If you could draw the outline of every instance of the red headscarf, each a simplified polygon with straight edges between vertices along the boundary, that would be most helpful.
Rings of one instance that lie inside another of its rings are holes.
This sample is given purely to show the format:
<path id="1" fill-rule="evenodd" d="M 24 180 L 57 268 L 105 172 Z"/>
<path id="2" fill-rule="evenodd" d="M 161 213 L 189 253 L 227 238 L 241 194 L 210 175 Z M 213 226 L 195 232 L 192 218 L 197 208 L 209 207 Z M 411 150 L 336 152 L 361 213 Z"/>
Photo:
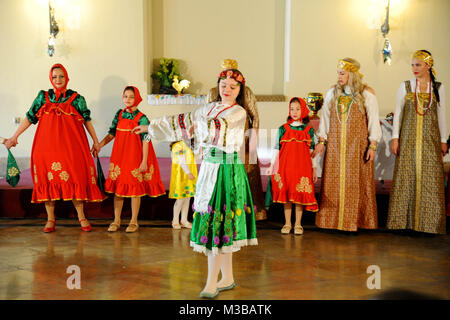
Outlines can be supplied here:
<path id="1" fill-rule="evenodd" d="M 69 79 L 67 71 L 63 65 L 58 63 L 53 65 L 50 70 L 49 77 L 51 83 L 54 88 L 55 92 L 55 101 L 59 101 L 58 100 L 62 93 L 64 98 L 65 97 L 65 93 L 66 91 L 67 85 L 70 79 Z M 53 81 L 52 73 L 55 68 L 59 68 L 63 71 L 65 78 L 65 85 L 61 88 L 57 88 Z"/>
<path id="2" fill-rule="evenodd" d="M 139 88 L 137 88 L 133 86 L 127 86 L 124 90 L 123 95 L 127 89 L 133 88 L 134 92 L 134 98 L 135 100 L 133 105 L 129 107 L 126 107 L 125 110 L 131 113 L 132 113 L 132 111 L 131 109 L 138 106 L 142 100 L 142 98 L 138 89 Z"/>
<path id="3" fill-rule="evenodd" d="M 305 100 L 299 97 L 294 97 L 290 100 L 289 105 L 289 115 L 290 119 L 288 122 L 288 123 L 292 123 L 294 121 L 291 115 L 291 112 L 290 108 L 291 104 L 294 100 L 298 100 L 300 102 L 301 112 L 300 119 L 297 120 L 300 121 L 307 117 L 309 115 L 310 111 L 307 106 L 307 104 Z"/>

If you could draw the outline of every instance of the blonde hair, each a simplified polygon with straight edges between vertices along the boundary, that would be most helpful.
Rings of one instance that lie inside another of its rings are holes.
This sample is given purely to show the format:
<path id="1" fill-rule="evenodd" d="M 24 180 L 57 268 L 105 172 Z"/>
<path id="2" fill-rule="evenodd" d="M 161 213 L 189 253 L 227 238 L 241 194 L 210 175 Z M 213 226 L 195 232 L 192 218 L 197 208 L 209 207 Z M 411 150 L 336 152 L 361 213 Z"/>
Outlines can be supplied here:
<path id="1" fill-rule="evenodd" d="M 357 72 L 347 71 L 349 74 L 348 82 L 347 84 L 350 88 L 354 97 L 354 101 L 358 106 L 359 110 L 364 114 L 366 113 L 365 106 L 365 99 L 363 94 L 364 90 L 368 88 L 368 86 L 362 82 L 362 78 Z M 336 102 L 339 96 L 343 95 L 345 91 L 345 87 L 337 82 L 334 86 L 333 99 L 332 99 L 330 107 L 333 108 L 336 106 Z M 359 71 L 360 63 L 356 60 L 352 58 L 347 58 L 341 59 L 346 61 L 356 66 Z"/>

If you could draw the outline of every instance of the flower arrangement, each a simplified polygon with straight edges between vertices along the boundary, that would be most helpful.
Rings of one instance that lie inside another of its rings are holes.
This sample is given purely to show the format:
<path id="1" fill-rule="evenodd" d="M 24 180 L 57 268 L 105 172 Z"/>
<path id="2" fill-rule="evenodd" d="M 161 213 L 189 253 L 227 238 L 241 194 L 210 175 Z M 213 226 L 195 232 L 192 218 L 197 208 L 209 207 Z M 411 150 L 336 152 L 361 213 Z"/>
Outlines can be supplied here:
<path id="1" fill-rule="evenodd" d="M 161 94 L 177 94 L 177 90 L 172 87 L 172 84 L 174 80 L 174 77 L 181 78 L 178 67 L 179 63 L 178 60 L 171 58 L 165 58 L 160 58 L 160 63 L 159 70 L 151 75 L 152 79 L 158 81 L 160 85 L 158 93 Z"/>

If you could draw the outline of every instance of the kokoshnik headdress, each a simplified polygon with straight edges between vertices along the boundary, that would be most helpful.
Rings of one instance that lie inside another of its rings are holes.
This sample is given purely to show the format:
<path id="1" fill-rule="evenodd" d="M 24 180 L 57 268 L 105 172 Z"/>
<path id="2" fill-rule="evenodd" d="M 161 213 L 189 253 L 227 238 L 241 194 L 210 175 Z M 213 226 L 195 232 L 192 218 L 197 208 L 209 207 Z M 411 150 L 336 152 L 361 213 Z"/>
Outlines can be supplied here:
<path id="1" fill-rule="evenodd" d="M 415 52 L 413 56 L 413 60 L 415 58 L 423 61 L 429 66 L 430 66 L 432 72 L 435 77 L 436 77 L 436 72 L 434 68 L 433 69 L 434 62 L 433 57 L 425 51 L 419 50 Z"/>
<path id="2" fill-rule="evenodd" d="M 230 69 L 238 69 L 238 64 L 236 60 L 230 59 L 224 59 L 222 62 L 221 66 L 223 70 Z"/>
<path id="3" fill-rule="evenodd" d="M 341 60 L 338 61 L 338 68 L 343 69 L 350 72 L 354 72 L 356 73 L 362 78 L 364 75 L 359 72 L 359 67 L 358 67 L 350 62 L 346 61 L 341 59 Z"/>

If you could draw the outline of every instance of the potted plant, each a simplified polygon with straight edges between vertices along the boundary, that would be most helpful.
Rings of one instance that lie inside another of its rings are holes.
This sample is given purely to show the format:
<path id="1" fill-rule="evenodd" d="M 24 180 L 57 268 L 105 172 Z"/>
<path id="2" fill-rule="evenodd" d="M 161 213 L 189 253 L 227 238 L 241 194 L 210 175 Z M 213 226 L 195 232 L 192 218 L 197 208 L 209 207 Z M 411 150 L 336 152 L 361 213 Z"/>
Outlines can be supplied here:
<path id="1" fill-rule="evenodd" d="M 152 79 L 158 81 L 160 85 L 158 93 L 161 94 L 177 94 L 177 90 L 171 86 L 175 76 L 181 79 L 178 67 L 178 60 L 170 58 L 166 58 L 162 57 L 160 60 L 159 70 L 151 75 Z"/>

